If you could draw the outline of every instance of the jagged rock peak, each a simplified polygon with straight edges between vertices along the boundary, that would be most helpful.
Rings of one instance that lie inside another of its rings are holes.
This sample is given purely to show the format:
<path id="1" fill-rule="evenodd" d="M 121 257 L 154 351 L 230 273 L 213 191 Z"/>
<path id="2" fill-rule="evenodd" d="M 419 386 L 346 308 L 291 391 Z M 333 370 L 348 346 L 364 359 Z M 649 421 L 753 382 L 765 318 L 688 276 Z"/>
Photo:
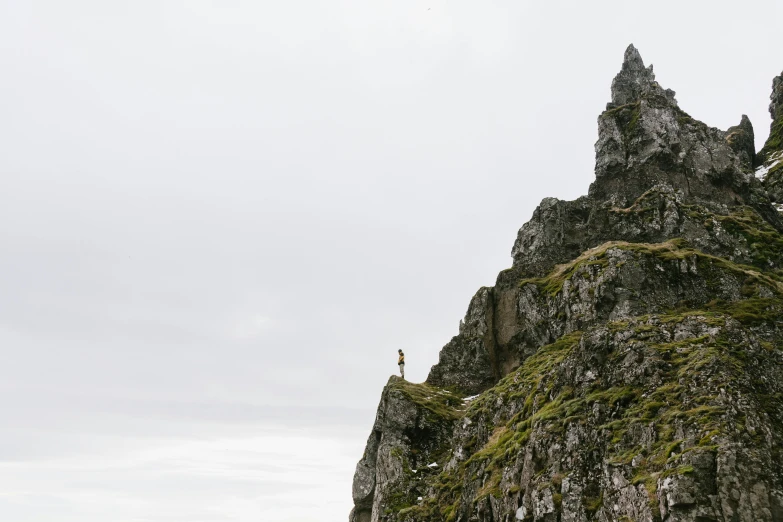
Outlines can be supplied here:
<path id="1" fill-rule="evenodd" d="M 637 50 L 631 45 L 626 51 L 622 68 L 612 83 L 612 101 L 598 119 L 599 135 L 596 145 L 596 180 L 590 187 L 589 194 L 593 199 L 606 201 L 623 208 L 656 185 L 667 184 L 684 195 L 689 201 L 712 205 L 752 204 L 776 224 L 779 219 L 753 177 L 753 167 L 756 160 L 752 136 L 752 126 L 747 118 L 727 133 L 699 122 L 678 107 L 672 90 L 662 88 L 655 79 L 651 66 L 645 67 Z"/>
<path id="2" fill-rule="evenodd" d="M 652 74 L 652 65 L 647 69 L 645 69 L 643 60 L 637 48 L 633 44 L 629 44 L 624 54 L 623 70 L 649 71 Z"/>
<path id="3" fill-rule="evenodd" d="M 731 127 L 726 131 L 726 139 L 730 146 L 737 154 L 743 165 L 747 168 L 751 168 L 755 162 L 755 143 L 754 130 L 752 124 L 747 115 L 743 114 L 739 125 Z"/>
<path id="4" fill-rule="evenodd" d="M 653 70 L 653 66 L 645 67 L 643 60 L 638 50 L 631 43 L 626 50 L 621 70 L 614 79 L 612 83 L 612 101 L 606 109 L 609 109 L 637 101 L 645 94 L 655 92 L 666 95 L 674 101 L 674 91 L 665 91 L 657 84 Z"/>

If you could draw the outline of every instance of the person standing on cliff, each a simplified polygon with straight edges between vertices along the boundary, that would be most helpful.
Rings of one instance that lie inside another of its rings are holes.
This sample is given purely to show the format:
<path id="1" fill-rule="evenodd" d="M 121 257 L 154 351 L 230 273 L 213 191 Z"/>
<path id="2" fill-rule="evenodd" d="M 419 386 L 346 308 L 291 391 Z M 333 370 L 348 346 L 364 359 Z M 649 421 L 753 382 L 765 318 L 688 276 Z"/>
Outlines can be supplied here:
<path id="1" fill-rule="evenodd" d="M 400 371 L 401 376 L 404 380 L 405 379 L 404 374 L 405 360 L 405 356 L 402 350 L 400 348 L 398 351 L 399 356 L 398 359 L 398 363 Z"/>

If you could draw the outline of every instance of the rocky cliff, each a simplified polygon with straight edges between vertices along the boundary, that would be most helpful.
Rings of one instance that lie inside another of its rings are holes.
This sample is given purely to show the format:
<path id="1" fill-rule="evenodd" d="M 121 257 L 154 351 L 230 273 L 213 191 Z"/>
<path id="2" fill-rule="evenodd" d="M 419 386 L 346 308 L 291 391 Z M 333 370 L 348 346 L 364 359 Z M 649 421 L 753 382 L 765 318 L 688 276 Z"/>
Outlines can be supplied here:
<path id="1" fill-rule="evenodd" d="M 500 273 L 494 287 L 480 289 L 472 299 L 458 335 L 444 347 L 425 384 L 412 384 L 393 376 L 384 390 L 373 429 L 354 478 L 351 522 L 672 521 L 783 521 L 783 321 L 783 224 L 773 203 L 783 199 L 783 76 L 773 80 L 772 132 L 764 148 L 756 154 L 752 125 L 746 116 L 725 132 L 696 121 L 678 107 L 674 92 L 661 86 L 632 45 L 612 86 L 612 99 L 598 119 L 595 178 L 587 196 L 569 202 L 547 197 L 519 232 L 512 251 L 513 267 Z"/>
<path id="2" fill-rule="evenodd" d="M 773 80 L 773 91 L 770 97 L 771 101 L 769 108 L 773 121 L 771 125 L 769 138 L 756 158 L 757 176 L 762 179 L 771 199 L 778 203 L 783 203 L 783 73 Z"/>

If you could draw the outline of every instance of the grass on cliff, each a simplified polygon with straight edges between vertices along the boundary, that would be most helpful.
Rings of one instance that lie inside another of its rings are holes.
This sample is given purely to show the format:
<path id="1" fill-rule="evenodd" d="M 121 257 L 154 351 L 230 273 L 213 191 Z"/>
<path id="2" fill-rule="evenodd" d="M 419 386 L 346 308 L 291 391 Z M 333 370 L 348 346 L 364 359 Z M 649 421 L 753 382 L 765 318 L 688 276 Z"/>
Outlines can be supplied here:
<path id="1" fill-rule="evenodd" d="M 675 110 L 677 114 L 677 120 L 680 125 L 688 125 L 700 128 L 700 129 L 705 131 L 710 128 L 708 125 L 694 118 L 686 112 L 678 107 L 676 107 Z"/>
<path id="2" fill-rule="evenodd" d="M 517 425 L 516 418 L 494 429 L 488 440 L 479 449 L 466 444 L 465 451 L 475 450 L 469 458 L 460 463 L 457 470 L 442 472 L 437 478 L 434 484 L 436 496 L 429 499 L 418 508 L 416 520 L 440 520 L 451 522 L 455 519 L 465 479 L 472 476 L 471 470 L 477 467 L 488 470 L 488 476 L 474 500 L 477 501 L 489 495 L 499 496 L 501 492 L 499 487 L 503 462 L 522 450 L 529 438 L 531 425 L 536 422 L 537 416 L 531 413 L 536 404 L 525 402 L 525 410 L 531 412 L 530 418 L 526 419 L 524 426 Z M 522 367 L 502 380 L 498 385 L 482 395 L 472 403 L 465 414 L 470 417 L 486 414 L 496 399 L 498 390 L 510 390 L 514 389 L 515 393 L 503 400 L 518 400 L 529 395 L 524 390 L 539 387 L 547 374 L 555 369 L 570 352 L 574 345 L 581 338 L 581 331 L 563 337 L 555 343 L 542 348 L 535 354 L 526 360 Z M 554 410 L 551 405 L 536 412 L 539 418 Z"/>
<path id="3" fill-rule="evenodd" d="M 604 112 L 600 117 L 603 118 L 613 118 L 617 123 L 626 141 L 636 135 L 639 129 L 639 122 L 641 114 L 641 101 L 637 101 L 628 104 L 622 105 Z"/>
<path id="4" fill-rule="evenodd" d="M 418 462 L 417 467 L 420 469 L 414 471 L 412 462 L 407 454 L 399 447 L 395 447 L 390 450 L 390 456 L 399 461 L 403 471 L 404 480 L 393 490 L 387 491 L 382 503 L 384 516 L 403 516 L 416 510 L 417 498 L 424 491 L 420 489 L 432 471 L 424 465 L 432 461 L 442 463 L 450 456 L 451 448 L 441 443 L 425 449 L 418 445 L 417 437 L 423 436 L 425 440 L 431 440 L 427 431 L 421 436 L 415 429 L 406 431 L 406 435 L 411 441 L 411 453 Z M 428 424 L 444 426 L 449 425 L 464 414 L 464 400 L 452 391 L 422 383 L 413 383 L 393 375 L 388 385 L 388 392 L 401 394 L 407 400 L 420 407 Z"/>
<path id="5" fill-rule="evenodd" d="M 701 269 L 713 265 L 725 271 L 729 271 L 769 286 L 779 292 L 783 292 L 783 283 L 777 274 L 759 271 L 757 267 L 735 263 L 686 246 L 685 240 L 674 239 L 661 243 L 632 243 L 621 241 L 610 241 L 586 251 L 571 262 L 558 266 L 545 277 L 524 279 L 519 283 L 521 287 L 530 284 L 536 285 L 541 291 L 553 297 L 558 295 L 563 289 L 565 282 L 573 278 L 575 274 L 596 267 L 592 270 L 599 271 L 608 265 L 607 252 L 613 249 L 635 252 L 642 255 L 651 256 L 661 261 L 668 261 L 695 258 Z M 770 245 L 779 240 L 783 248 L 783 240 L 775 232 L 775 238 L 770 237 L 767 244 Z M 768 233 L 761 230 L 759 234 Z M 757 241 L 763 241 L 760 237 Z"/>
<path id="6" fill-rule="evenodd" d="M 462 416 L 463 399 L 449 389 L 435 387 L 424 383 L 412 383 L 401 378 L 395 376 L 390 384 L 390 389 L 400 391 L 410 400 L 416 404 L 421 406 L 437 416 L 446 420 L 454 420 Z"/>
<path id="7" fill-rule="evenodd" d="M 700 205 L 684 204 L 680 203 L 679 206 L 690 219 L 702 223 L 705 228 L 713 234 L 713 241 L 719 240 L 717 227 L 721 227 L 732 236 L 745 240 L 749 248 L 752 264 L 765 271 L 769 271 L 771 264 L 779 264 L 783 257 L 783 235 L 779 232 L 755 210 L 748 206 L 741 206 L 733 207 L 728 214 L 720 214 L 712 212 Z M 659 197 L 661 192 L 656 187 L 648 190 L 640 196 L 628 208 L 620 208 L 614 207 L 609 210 L 616 214 L 638 214 L 659 212 L 661 203 Z M 774 169 L 783 168 L 783 161 Z M 685 247 L 684 243 L 679 247 Z"/>
<path id="8" fill-rule="evenodd" d="M 783 109 L 778 111 L 778 113 L 771 126 L 769 136 L 764 146 L 759 153 L 759 157 L 763 160 L 767 159 L 768 156 L 778 151 L 783 151 Z"/>
<path id="9" fill-rule="evenodd" d="M 641 195 L 627 208 L 612 207 L 610 211 L 617 214 L 622 214 L 641 213 L 658 210 L 659 204 L 659 196 L 662 194 L 658 188 L 650 188 Z"/>
<path id="10" fill-rule="evenodd" d="M 718 224 L 732 236 L 744 238 L 750 250 L 753 265 L 765 271 L 769 271 L 771 262 L 779 262 L 783 257 L 783 236 L 753 209 L 746 206 L 737 207 L 730 213 L 726 215 L 711 213 L 702 207 L 693 205 L 682 205 L 691 219 L 703 221 L 705 228 L 712 232 Z"/>
<path id="11" fill-rule="evenodd" d="M 639 124 L 641 117 L 641 105 L 643 100 L 647 100 L 655 102 L 656 96 L 648 97 L 643 96 L 640 100 L 613 108 L 602 113 L 600 118 L 613 118 L 617 123 L 626 141 L 639 133 Z M 689 125 L 706 131 L 710 127 L 702 122 L 695 119 L 687 113 L 678 107 L 674 107 L 676 114 L 677 120 L 680 125 Z"/>
<path id="12" fill-rule="evenodd" d="M 455 521 L 461 506 L 475 505 L 488 497 L 520 494 L 520 487 L 503 483 L 503 468 L 524 453 L 534 434 L 550 434 L 560 441 L 573 424 L 589 427 L 602 435 L 599 440 L 585 442 L 585 455 L 626 467 L 634 460 L 633 484 L 643 484 L 649 494 L 652 512 L 657 517 L 657 486 L 659 479 L 672 474 L 687 475 L 695 471 L 682 457 L 691 452 L 715 452 L 718 440 L 738 436 L 744 428 L 744 413 L 733 413 L 732 419 L 717 399 L 716 390 L 736 387 L 749 362 L 746 348 L 721 334 L 664 342 L 653 342 L 659 329 L 694 319 L 708 326 L 722 327 L 730 317 L 749 327 L 776 326 L 783 313 L 783 276 L 765 269 L 767 260 L 783 254 L 783 237 L 749 207 L 739 207 L 727 216 L 704 213 L 704 219 L 715 220 L 729 233 L 744 237 L 754 254 L 754 266 L 740 264 L 690 248 L 686 242 L 678 239 L 656 244 L 611 241 L 589 250 L 567 264 L 559 265 L 545 277 L 523 280 L 520 285 L 533 284 L 550 296 L 557 296 L 569 280 L 578 275 L 597 274 L 609 265 L 608 251 L 614 248 L 665 261 L 688 259 L 696 262 L 701 277 L 719 277 L 710 267 L 736 275 L 743 282 L 740 301 L 727 302 L 716 299 L 694 310 L 687 302 L 667 315 L 648 316 L 606 324 L 614 334 L 631 332 L 635 340 L 659 363 L 660 385 L 651 389 L 599 379 L 581 388 L 563 373 L 563 362 L 578 352 L 583 333 L 575 331 L 542 348 L 463 411 L 456 402 L 445 400 L 431 388 L 406 388 L 410 398 L 442 416 L 454 419 L 464 415 L 485 427 L 461 447 L 468 456 L 454 469 L 441 472 L 431 485 L 435 493 L 409 511 L 415 521 Z M 535 480 L 539 491 L 551 487 L 554 500 L 560 497 L 561 471 L 538 469 Z M 604 501 L 597 488 L 594 495 L 586 490 L 582 500 L 587 513 L 596 514 Z M 646 445 L 634 445 L 635 432 L 652 428 L 654 435 Z M 699 432 L 696 442 L 676 438 L 683 425 Z M 506 420 L 497 416 L 506 404 L 518 405 L 516 413 Z M 610 353 L 605 365 L 620 365 L 627 353 Z M 465 487 L 472 480 L 482 484 L 468 496 Z M 594 425 L 596 410 L 608 417 L 599 425 Z M 783 397 L 768 396 L 768 404 L 783 404 Z M 708 374 L 709 385 L 693 385 Z M 761 343 L 769 351 L 781 349 L 771 343 Z M 707 281 L 709 289 L 718 282 Z M 640 196 L 639 209 L 645 204 Z"/>
<path id="13" fill-rule="evenodd" d="M 688 452 L 716 452 L 716 437 L 740 436 L 731 429 L 744 429 L 744 413 L 734 413 L 731 423 L 717 394 L 719 389 L 733 389 L 746 371 L 747 349 L 722 333 L 666 342 L 653 342 L 656 330 L 688 321 L 696 321 L 707 326 L 724 326 L 729 315 L 754 316 L 753 322 L 775 320 L 769 313 L 774 300 L 755 299 L 742 302 L 741 307 L 716 303 L 708 310 L 693 310 L 681 313 L 610 323 L 609 330 L 618 333 L 631 331 L 636 342 L 627 344 L 628 349 L 609 353 L 604 368 L 621 365 L 634 346 L 645 346 L 644 356 L 656 361 L 661 384 L 652 388 L 603 381 L 600 377 L 590 385 L 575 389 L 563 373 L 563 363 L 567 358 L 584 356 L 580 347 L 582 332 L 575 332 L 540 350 L 470 405 L 465 415 L 477 422 L 484 422 L 490 431 L 485 441 L 471 440 L 465 449 L 470 454 L 456 469 L 440 473 L 434 484 L 436 495 L 417 508 L 422 520 L 454 520 L 461 504 L 475 504 L 490 495 L 497 497 L 519 493 L 519 488 L 502 483 L 503 469 L 524 453 L 533 433 L 550 434 L 561 442 L 572 424 L 589 427 L 601 435 L 601 440 L 585 441 L 585 454 L 619 465 L 628 465 L 635 458 L 634 473 L 630 480 L 647 488 L 653 513 L 658 513 L 656 491 L 658 480 L 672 474 L 686 475 L 695 471 L 682 457 Z M 560 483 L 566 470 L 538 469 L 537 489 L 552 488 L 553 497 L 561 494 Z M 499 404 L 518 404 L 520 410 L 512 417 L 495 424 Z M 687 426 L 701 434 L 694 445 L 677 438 L 678 429 Z M 654 433 L 647 445 L 633 445 L 635 431 L 652 429 Z M 593 513 L 600 509 L 603 498 L 586 495 L 583 500 L 587 511 Z M 464 486 L 468 480 L 480 481 L 482 486 L 472 498 L 464 498 Z M 595 412 L 601 410 L 606 422 L 595 426 Z M 779 405 L 783 398 L 774 397 Z"/>

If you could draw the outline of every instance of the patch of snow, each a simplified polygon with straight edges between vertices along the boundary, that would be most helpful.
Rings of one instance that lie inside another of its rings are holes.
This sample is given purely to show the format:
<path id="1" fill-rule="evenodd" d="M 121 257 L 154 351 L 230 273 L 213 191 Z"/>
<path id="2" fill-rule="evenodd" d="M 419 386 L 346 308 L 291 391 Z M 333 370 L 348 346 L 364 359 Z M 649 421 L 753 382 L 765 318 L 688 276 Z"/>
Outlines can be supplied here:
<path id="1" fill-rule="evenodd" d="M 769 171 L 782 162 L 783 162 L 783 153 L 778 153 L 777 155 L 769 158 L 771 162 L 761 166 L 756 169 L 755 175 L 758 179 L 763 181 Z"/>
<path id="2" fill-rule="evenodd" d="M 423 499 L 424 498 L 420 496 L 418 497 L 417 498 L 418 501 L 422 501 Z"/>
<path id="3" fill-rule="evenodd" d="M 762 165 L 755 170 L 755 177 L 760 180 L 763 181 L 765 178 L 770 169 L 770 167 Z"/>
<path id="4" fill-rule="evenodd" d="M 465 397 L 463 400 L 463 402 L 469 402 L 473 400 L 474 400 L 479 397 L 479 395 L 475 395 L 473 396 Z"/>
<path id="5" fill-rule="evenodd" d="M 415 473 L 413 474 L 417 473 L 417 469 L 412 469 L 412 471 L 411 469 L 412 473 Z"/>
<path id="6" fill-rule="evenodd" d="M 435 462 L 434 462 L 430 464 L 426 467 L 431 468 L 437 468 L 438 466 L 439 465 Z"/>

